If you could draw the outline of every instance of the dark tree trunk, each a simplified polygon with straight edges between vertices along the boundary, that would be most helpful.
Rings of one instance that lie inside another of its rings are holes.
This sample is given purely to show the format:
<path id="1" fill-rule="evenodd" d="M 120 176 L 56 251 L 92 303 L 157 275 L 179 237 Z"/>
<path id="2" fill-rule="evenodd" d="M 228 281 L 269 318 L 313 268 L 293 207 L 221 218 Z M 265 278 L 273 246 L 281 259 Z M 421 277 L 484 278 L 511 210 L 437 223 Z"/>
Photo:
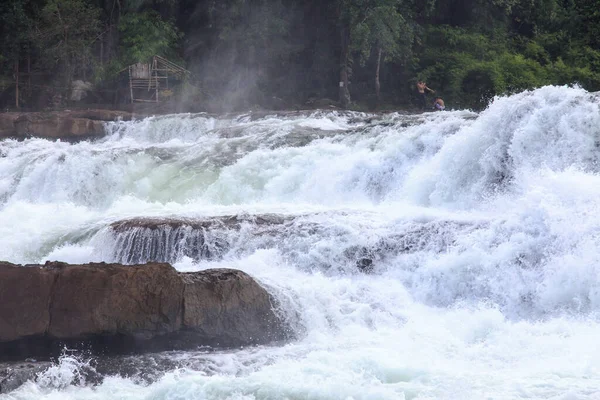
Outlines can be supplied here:
<path id="1" fill-rule="evenodd" d="M 342 48 L 341 46 L 340 67 L 339 96 L 339 101 L 342 107 L 347 108 L 351 101 L 350 93 L 348 88 L 349 76 L 349 31 L 345 27 L 341 29 L 341 40 Z"/>
<path id="2" fill-rule="evenodd" d="M 382 48 L 380 47 L 378 48 L 377 61 L 376 67 L 375 82 L 377 104 L 378 105 L 379 105 L 381 100 L 380 93 L 380 71 L 382 52 Z"/>
<path id="3" fill-rule="evenodd" d="M 32 93 L 32 89 L 31 84 L 32 84 L 31 79 L 31 56 L 30 52 L 28 52 L 27 61 L 27 75 L 28 79 L 27 90 L 27 97 L 30 98 L 31 98 Z"/>
<path id="4" fill-rule="evenodd" d="M 19 63 L 18 56 L 17 56 L 14 67 L 15 71 L 15 105 L 18 110 L 19 107 Z"/>

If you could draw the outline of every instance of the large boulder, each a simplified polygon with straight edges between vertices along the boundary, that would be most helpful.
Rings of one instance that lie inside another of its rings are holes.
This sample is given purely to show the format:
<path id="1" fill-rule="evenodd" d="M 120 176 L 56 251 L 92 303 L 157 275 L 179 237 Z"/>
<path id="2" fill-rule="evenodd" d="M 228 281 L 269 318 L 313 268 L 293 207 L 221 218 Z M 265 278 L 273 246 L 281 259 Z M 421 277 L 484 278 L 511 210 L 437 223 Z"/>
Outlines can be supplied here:
<path id="1" fill-rule="evenodd" d="M 46 331 L 50 323 L 50 313 L 51 293 L 58 275 L 57 270 L 36 266 L 27 266 L 23 267 L 4 263 L 0 263 L 0 342 L 6 342 L 16 340 L 22 337 L 37 335 Z"/>
<path id="2" fill-rule="evenodd" d="M 207 273 L 202 274 L 194 273 L 182 274 L 185 285 L 183 297 L 184 316 L 183 321 L 183 328 L 195 334 L 191 336 L 216 345 L 227 346 L 242 344 L 264 343 L 281 338 L 280 323 L 274 313 L 271 296 L 254 280 L 242 271 L 225 269 L 214 269 Z M 227 297 L 227 301 L 222 300 Z"/>
<path id="3" fill-rule="evenodd" d="M 222 269 L 180 274 L 170 264 L 152 263 L 128 266 L 117 264 L 96 263 L 81 265 L 49 262 L 42 266 L 22 266 L 0 262 L 0 360 L 21 360 L 27 357 L 48 357 L 58 355 L 64 346 L 114 354 L 152 350 L 181 349 L 202 345 L 238 346 L 263 343 L 286 338 L 288 331 L 273 309 L 273 300 L 267 291 L 248 275 L 240 271 Z"/>
<path id="4" fill-rule="evenodd" d="M 60 268 L 59 275 L 54 285 L 50 308 L 51 320 L 47 329 L 47 335 L 61 339 L 67 339 L 85 337 L 89 335 L 107 335 L 124 334 L 135 338 L 148 339 L 160 335 L 177 331 L 181 327 L 183 282 L 176 270 L 167 264 L 152 264 L 131 266 L 94 264 L 70 266 L 66 264 L 54 263 L 51 268 Z"/>

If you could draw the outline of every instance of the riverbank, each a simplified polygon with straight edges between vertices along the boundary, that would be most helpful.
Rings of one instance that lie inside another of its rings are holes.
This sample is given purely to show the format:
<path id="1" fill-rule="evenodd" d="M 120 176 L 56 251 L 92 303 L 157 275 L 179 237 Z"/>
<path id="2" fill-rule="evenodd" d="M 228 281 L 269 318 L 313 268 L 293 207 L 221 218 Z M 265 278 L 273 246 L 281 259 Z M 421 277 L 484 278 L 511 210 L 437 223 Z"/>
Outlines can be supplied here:
<path id="1" fill-rule="evenodd" d="M 104 123 L 119 120 L 130 120 L 146 116 L 128 112 L 99 109 L 91 109 L 89 110 L 71 110 L 44 112 L 10 112 L 0 113 L 0 139 L 12 138 L 21 139 L 32 137 L 37 137 L 51 139 L 72 140 L 76 141 L 104 136 Z"/>
<path id="2" fill-rule="evenodd" d="M 71 142 L 101 138 L 106 134 L 105 123 L 116 121 L 128 121 L 145 118 L 151 116 L 174 114 L 166 111 L 152 112 L 133 112 L 103 109 L 90 109 L 86 110 L 71 110 L 40 112 L 8 112 L 0 113 L 0 140 L 9 138 L 21 140 L 34 137 L 46 139 L 61 140 Z M 224 118 L 242 115 L 248 115 L 253 119 L 261 118 L 271 114 L 281 117 L 286 117 L 314 112 L 320 109 L 309 109 L 299 110 L 251 110 L 244 112 L 217 114 L 207 114 L 215 117 Z M 368 113 L 370 114 L 384 114 L 388 112 Z M 347 110 L 338 110 L 343 113 Z"/>

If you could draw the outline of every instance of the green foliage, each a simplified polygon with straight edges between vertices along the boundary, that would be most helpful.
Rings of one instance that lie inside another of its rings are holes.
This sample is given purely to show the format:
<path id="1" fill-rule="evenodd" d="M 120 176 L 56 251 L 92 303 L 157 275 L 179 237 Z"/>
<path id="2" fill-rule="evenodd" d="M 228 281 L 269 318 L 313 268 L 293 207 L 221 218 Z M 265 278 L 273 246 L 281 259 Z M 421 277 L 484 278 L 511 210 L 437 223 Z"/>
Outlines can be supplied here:
<path id="1" fill-rule="evenodd" d="M 179 0 L 119 0 L 122 2 L 122 6 L 126 12 L 131 13 L 135 13 L 148 7 L 154 4 L 158 5 L 165 4 L 171 6 L 175 6 Z"/>
<path id="2" fill-rule="evenodd" d="M 29 29 L 31 21 L 25 9 L 28 0 L 5 0 L 0 3 L 0 47 L 1 51 L 0 56 L 0 61 L 10 59 L 16 56 L 29 41 Z"/>
<path id="3" fill-rule="evenodd" d="M 538 40 L 520 39 L 513 42 L 499 34 L 491 35 L 476 33 L 466 29 L 443 26 L 429 28 L 424 37 L 425 48 L 421 56 L 420 62 L 424 67 L 421 73 L 422 78 L 454 107 L 463 107 L 484 108 L 494 95 L 508 94 L 549 84 L 571 84 L 576 83 L 593 90 L 599 87 L 600 75 L 597 71 L 600 67 L 600 53 L 588 46 L 576 46 L 559 49 L 555 47 L 560 41 L 561 34 L 543 35 Z M 561 54 L 565 57 L 554 58 L 554 54 Z"/>
<path id="4" fill-rule="evenodd" d="M 359 54 L 362 66 L 369 59 L 373 48 L 380 49 L 385 53 L 386 61 L 399 60 L 410 53 L 410 48 L 413 38 L 412 28 L 398 10 L 400 3 L 398 0 L 380 0 L 371 4 L 367 4 L 365 10 L 357 10 L 352 18 L 359 19 L 351 24 L 351 49 Z"/>
<path id="5" fill-rule="evenodd" d="M 309 97 L 334 97 L 340 93 L 338 80 L 348 80 L 354 101 L 371 104 L 374 91 L 378 101 L 410 104 L 416 78 L 422 78 L 443 97 L 450 108 L 483 108 L 493 96 L 551 84 L 577 84 L 589 90 L 600 90 L 600 8 L 596 0 L 190 0 L 2 0 L 0 4 L 0 73 L 3 88 L 7 90 L 14 84 L 16 61 L 35 70 L 35 76 L 56 76 L 65 80 L 58 86 L 65 87 L 75 77 L 93 77 L 109 93 L 118 86 L 117 72 L 132 63 L 148 61 L 156 53 L 179 63 L 198 66 L 195 72 L 202 80 L 202 94 L 205 99 L 224 93 L 223 102 L 244 105 L 289 99 L 300 105 Z"/>
<path id="6" fill-rule="evenodd" d="M 171 21 L 164 21 L 157 12 L 149 10 L 139 13 L 132 12 L 124 15 L 119 22 L 119 31 L 121 34 L 120 51 L 121 55 L 120 61 L 121 65 L 127 65 L 138 62 L 147 62 L 153 55 L 158 55 L 174 59 L 178 59 L 177 49 L 178 41 L 181 39 L 182 35 Z"/>
<path id="7" fill-rule="evenodd" d="M 48 0 L 46 4 L 41 10 L 38 21 L 39 21 L 34 37 L 46 63 L 51 66 L 61 66 L 59 71 L 65 79 L 64 85 L 69 85 L 73 76 L 77 69 L 87 68 L 93 62 L 91 53 L 92 47 L 100 30 L 100 10 L 84 0 Z"/>
<path id="8" fill-rule="evenodd" d="M 289 38 L 290 22 L 290 14 L 294 7 L 285 6 L 281 0 L 258 0 L 254 1 L 238 0 L 226 0 L 219 2 L 215 2 L 210 9 L 210 17 L 214 27 L 219 29 L 217 46 L 226 50 L 236 48 L 240 55 L 252 64 L 267 58 L 274 60 L 292 52 L 295 50 Z"/>

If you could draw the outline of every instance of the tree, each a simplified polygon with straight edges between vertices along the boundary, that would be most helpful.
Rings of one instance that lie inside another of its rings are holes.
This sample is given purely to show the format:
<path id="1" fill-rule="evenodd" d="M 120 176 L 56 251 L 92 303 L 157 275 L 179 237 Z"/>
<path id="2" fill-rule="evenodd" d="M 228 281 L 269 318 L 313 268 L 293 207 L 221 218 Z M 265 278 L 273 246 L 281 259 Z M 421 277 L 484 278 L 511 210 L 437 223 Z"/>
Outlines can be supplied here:
<path id="1" fill-rule="evenodd" d="M 361 13 L 363 10 L 363 2 L 359 0 L 338 0 L 338 18 L 340 38 L 340 44 L 339 101 L 342 107 L 348 107 L 351 102 L 351 98 L 349 88 L 349 79 L 352 73 L 351 42 L 351 27 L 358 22 L 362 18 Z"/>
<path id="2" fill-rule="evenodd" d="M 30 44 L 30 35 L 29 28 L 31 25 L 31 21 L 27 12 L 26 8 L 29 2 L 28 0 L 6 0 L 0 3 L 0 64 L 7 62 L 11 64 L 15 81 L 15 106 L 18 108 L 20 104 L 19 95 L 19 77 L 20 73 L 19 66 L 19 60 L 22 53 Z"/>
<path id="3" fill-rule="evenodd" d="M 49 0 L 41 11 L 36 35 L 37 43 L 45 57 L 45 61 L 52 66 L 59 66 L 64 79 L 64 89 L 70 91 L 74 75 L 78 70 L 82 72 L 90 67 L 92 56 L 90 52 L 100 30 L 100 10 L 83 0 Z"/>
<path id="4" fill-rule="evenodd" d="M 358 52 L 363 66 L 370 57 L 374 48 L 376 57 L 375 82 L 377 98 L 380 99 L 380 82 L 379 77 L 382 58 L 386 61 L 400 58 L 403 52 L 408 53 L 412 39 L 412 31 L 410 26 L 399 11 L 403 0 L 338 0 L 338 10 L 341 40 L 340 71 L 340 102 L 344 107 L 348 106 L 351 100 L 348 84 L 352 72 L 352 52 Z"/>
<path id="5" fill-rule="evenodd" d="M 158 13 L 152 10 L 148 10 L 140 13 L 134 12 L 130 12 L 122 16 L 119 22 L 120 42 L 121 64 L 125 65 L 138 62 L 147 62 L 152 56 L 157 55 L 172 58 L 178 58 L 176 51 L 179 41 L 182 35 L 171 21 L 164 21 Z"/>
<path id="6" fill-rule="evenodd" d="M 363 66 L 374 50 L 376 59 L 375 78 L 376 98 L 380 102 L 380 70 L 382 58 L 386 61 L 398 60 L 410 53 L 413 36 L 412 28 L 399 11 L 402 0 L 380 0 L 372 2 L 371 7 L 364 12 L 364 18 L 351 27 L 351 43 L 352 49 L 360 54 L 361 63 Z"/>

